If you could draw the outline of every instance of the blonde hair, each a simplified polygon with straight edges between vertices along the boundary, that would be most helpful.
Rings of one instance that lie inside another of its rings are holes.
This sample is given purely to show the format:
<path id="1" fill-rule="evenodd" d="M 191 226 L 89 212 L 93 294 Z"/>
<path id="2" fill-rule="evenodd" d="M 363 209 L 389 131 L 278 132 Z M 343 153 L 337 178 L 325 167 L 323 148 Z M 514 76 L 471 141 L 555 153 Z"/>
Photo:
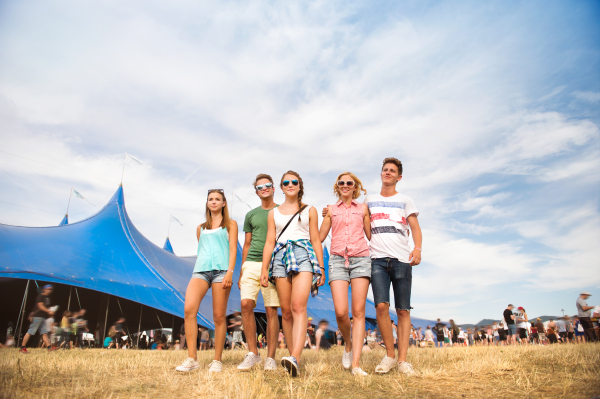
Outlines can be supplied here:
<path id="1" fill-rule="evenodd" d="M 361 191 L 367 194 L 367 190 L 363 188 L 362 182 L 357 176 L 350 172 L 344 172 L 339 174 L 334 184 L 333 189 L 334 194 L 339 198 L 341 198 L 341 194 L 337 185 L 337 183 L 343 175 L 348 175 L 352 178 L 355 183 L 354 190 L 352 197 L 353 199 L 357 199 L 361 195 Z"/>
<path id="2" fill-rule="evenodd" d="M 222 197 L 223 201 L 225 205 L 222 209 L 221 213 L 223 218 L 219 227 L 226 228 L 229 233 L 230 227 L 230 215 L 229 217 L 227 202 L 224 191 L 214 190 L 210 190 L 208 193 L 205 213 L 206 215 L 206 220 L 201 226 L 203 229 L 208 230 L 212 229 L 212 214 L 208 206 L 208 197 L 213 193 L 219 193 Z"/>

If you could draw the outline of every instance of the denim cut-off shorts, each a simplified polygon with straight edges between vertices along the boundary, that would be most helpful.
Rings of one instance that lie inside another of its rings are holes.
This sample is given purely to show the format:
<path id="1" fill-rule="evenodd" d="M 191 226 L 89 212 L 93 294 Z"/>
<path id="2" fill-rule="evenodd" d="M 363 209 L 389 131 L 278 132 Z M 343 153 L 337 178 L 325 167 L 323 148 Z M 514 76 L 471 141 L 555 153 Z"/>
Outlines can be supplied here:
<path id="1" fill-rule="evenodd" d="M 200 272 L 195 272 L 192 274 L 192 278 L 198 278 L 208 282 L 210 287 L 214 283 L 222 283 L 223 280 L 227 272 L 226 270 L 210 270 L 212 271 Z"/>
<path id="2" fill-rule="evenodd" d="M 313 267 L 310 261 L 308 253 L 306 249 L 297 246 L 293 246 L 293 251 L 298 267 L 298 272 L 307 272 L 314 273 Z M 284 278 L 289 277 L 284 264 L 283 259 L 286 249 L 281 249 L 276 253 L 273 261 L 272 272 L 272 277 L 282 277 Z"/>
<path id="3" fill-rule="evenodd" d="M 34 317 L 27 332 L 28 334 L 33 335 L 35 335 L 38 330 L 41 335 L 49 333 L 46 322 L 45 318 L 38 317 Z"/>
<path id="4" fill-rule="evenodd" d="M 412 280 L 412 266 L 408 263 L 401 262 L 394 258 L 378 258 L 372 259 L 371 268 L 371 281 L 375 305 L 382 303 L 390 303 L 390 283 L 394 292 L 395 306 L 396 310 L 406 310 L 410 311 L 411 307 L 410 304 Z"/>
<path id="5" fill-rule="evenodd" d="M 345 260 L 343 256 L 335 255 L 331 255 L 329 259 L 329 282 L 339 280 L 343 280 L 348 282 L 352 279 L 362 277 L 371 278 L 371 261 L 370 257 L 349 257 L 349 266 L 345 267 Z"/>

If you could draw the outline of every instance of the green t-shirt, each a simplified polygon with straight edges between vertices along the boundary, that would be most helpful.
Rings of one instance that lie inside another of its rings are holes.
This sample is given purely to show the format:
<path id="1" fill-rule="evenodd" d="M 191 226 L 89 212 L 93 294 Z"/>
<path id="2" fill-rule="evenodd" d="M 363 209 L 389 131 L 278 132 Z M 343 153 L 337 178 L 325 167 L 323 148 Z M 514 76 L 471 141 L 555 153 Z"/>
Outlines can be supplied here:
<path id="1" fill-rule="evenodd" d="M 268 228 L 268 214 L 270 210 L 266 210 L 259 206 L 246 214 L 243 231 L 247 233 L 252 233 L 252 238 L 246 261 L 262 262 L 263 256 L 263 250 L 265 245 Z"/>

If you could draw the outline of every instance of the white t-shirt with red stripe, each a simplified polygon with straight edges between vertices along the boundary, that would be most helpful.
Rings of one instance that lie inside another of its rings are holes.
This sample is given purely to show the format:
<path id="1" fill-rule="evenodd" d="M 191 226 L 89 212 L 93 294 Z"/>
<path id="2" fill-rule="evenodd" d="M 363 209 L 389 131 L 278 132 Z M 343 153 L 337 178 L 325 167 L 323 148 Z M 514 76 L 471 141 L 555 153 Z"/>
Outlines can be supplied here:
<path id="1" fill-rule="evenodd" d="M 384 197 L 379 194 L 367 195 L 364 202 L 368 206 L 370 213 L 371 229 L 370 256 L 372 259 L 379 258 L 395 258 L 402 262 L 408 263 L 411 250 L 409 244 L 409 236 L 408 232 L 409 228 L 407 220 L 408 216 L 413 215 L 418 216 L 419 212 L 411 198 L 405 195 L 399 193 L 390 197 Z"/>

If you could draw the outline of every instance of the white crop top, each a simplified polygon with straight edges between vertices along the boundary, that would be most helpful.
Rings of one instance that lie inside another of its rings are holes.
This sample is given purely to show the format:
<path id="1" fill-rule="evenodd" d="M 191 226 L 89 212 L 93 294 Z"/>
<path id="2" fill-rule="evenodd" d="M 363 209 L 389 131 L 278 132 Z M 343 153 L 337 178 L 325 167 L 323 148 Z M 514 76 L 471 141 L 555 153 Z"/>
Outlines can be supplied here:
<path id="1" fill-rule="evenodd" d="M 309 226 L 309 213 L 311 206 L 307 206 L 300 214 L 295 217 L 286 229 L 281 238 L 279 238 L 278 242 L 284 242 L 291 240 L 310 239 Z M 278 237 L 280 233 L 290 219 L 294 215 L 284 215 L 279 212 L 279 208 L 277 206 L 274 210 L 274 218 L 276 229 L 276 237 Z M 301 221 L 297 220 L 300 215 L 301 217 Z"/>

